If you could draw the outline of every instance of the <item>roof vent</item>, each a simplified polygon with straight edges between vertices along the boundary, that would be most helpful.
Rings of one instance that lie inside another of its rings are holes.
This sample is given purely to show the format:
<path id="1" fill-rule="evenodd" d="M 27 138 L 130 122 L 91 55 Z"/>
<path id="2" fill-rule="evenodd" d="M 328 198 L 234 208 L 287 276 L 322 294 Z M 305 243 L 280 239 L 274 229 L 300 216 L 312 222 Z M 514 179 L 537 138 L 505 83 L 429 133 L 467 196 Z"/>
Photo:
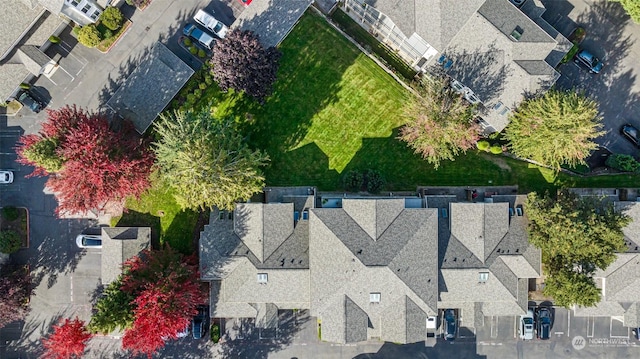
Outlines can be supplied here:
<path id="1" fill-rule="evenodd" d="M 268 280 L 268 274 L 266 273 L 258 273 L 257 275 L 257 279 L 258 283 L 262 284 L 266 284 Z"/>
<path id="2" fill-rule="evenodd" d="M 519 41 L 523 34 L 524 30 L 518 26 L 517 25 L 510 35 L 513 40 L 518 41 Z"/>

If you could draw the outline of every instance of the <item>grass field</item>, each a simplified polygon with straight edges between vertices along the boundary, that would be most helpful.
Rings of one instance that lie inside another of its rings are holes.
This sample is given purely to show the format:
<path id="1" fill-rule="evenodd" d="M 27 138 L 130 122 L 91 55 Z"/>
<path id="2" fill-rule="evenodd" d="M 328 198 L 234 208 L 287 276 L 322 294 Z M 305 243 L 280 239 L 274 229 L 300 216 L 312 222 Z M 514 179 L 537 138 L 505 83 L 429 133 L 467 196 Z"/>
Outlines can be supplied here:
<path id="1" fill-rule="evenodd" d="M 140 201 L 133 198 L 128 198 L 125 205 L 127 209 L 123 216 L 112 219 L 111 226 L 148 226 L 152 227 L 153 242 L 161 245 L 168 244 L 173 248 L 185 254 L 191 254 L 196 249 L 191 245 L 199 213 L 191 211 L 183 211 L 176 202 L 170 189 L 154 179 L 152 187 L 141 196 Z"/>
<path id="2" fill-rule="evenodd" d="M 397 130 L 402 125 L 401 114 L 410 97 L 407 91 L 317 15 L 308 12 L 281 45 L 283 56 L 273 94 L 262 107 L 251 99 L 233 91 L 221 93 L 215 84 L 207 89 L 195 108 L 210 108 L 215 117 L 233 116 L 246 133 L 252 146 L 265 150 L 272 159 L 265 171 L 268 186 L 312 185 L 326 191 L 341 190 L 340 179 L 344 171 L 372 169 L 380 171 L 387 181 L 387 191 L 415 190 L 417 186 L 443 186 L 518 185 L 521 192 L 553 190 L 559 187 L 638 187 L 640 176 L 625 175 L 584 178 L 570 176 L 506 157 L 471 151 L 452 162 L 443 162 L 438 170 L 429 165 L 397 139 Z M 180 210 L 169 190 L 157 184 L 138 201 L 130 199 L 127 203 L 128 212 L 119 220 L 118 225 L 151 225 L 159 235 L 159 239 L 186 253 L 193 250 L 191 243 L 198 213 Z"/>

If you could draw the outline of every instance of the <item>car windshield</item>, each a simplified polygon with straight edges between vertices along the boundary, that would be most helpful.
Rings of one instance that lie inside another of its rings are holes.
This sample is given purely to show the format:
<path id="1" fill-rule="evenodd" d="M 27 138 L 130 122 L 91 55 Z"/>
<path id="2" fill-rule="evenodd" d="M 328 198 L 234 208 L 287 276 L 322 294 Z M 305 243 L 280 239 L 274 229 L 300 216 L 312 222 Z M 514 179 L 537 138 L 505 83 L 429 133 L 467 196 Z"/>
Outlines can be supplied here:
<path id="1" fill-rule="evenodd" d="M 625 129 L 626 132 L 631 136 L 635 138 L 637 138 L 637 129 L 633 127 L 629 126 L 628 125 Z"/>
<path id="2" fill-rule="evenodd" d="M 222 28 L 223 25 L 219 20 L 216 25 L 213 30 L 214 30 L 214 32 L 218 33 Z"/>
<path id="3" fill-rule="evenodd" d="M 85 246 L 100 246 L 101 244 L 101 240 L 93 239 L 85 237 L 83 237 L 82 244 Z"/>
<path id="4" fill-rule="evenodd" d="M 532 325 L 533 323 L 533 319 L 531 318 L 524 318 L 523 321 L 525 324 L 526 325 Z"/>
<path id="5" fill-rule="evenodd" d="M 5 182 L 6 181 L 10 180 L 9 179 L 9 175 L 10 174 L 7 173 L 3 174 Z"/>

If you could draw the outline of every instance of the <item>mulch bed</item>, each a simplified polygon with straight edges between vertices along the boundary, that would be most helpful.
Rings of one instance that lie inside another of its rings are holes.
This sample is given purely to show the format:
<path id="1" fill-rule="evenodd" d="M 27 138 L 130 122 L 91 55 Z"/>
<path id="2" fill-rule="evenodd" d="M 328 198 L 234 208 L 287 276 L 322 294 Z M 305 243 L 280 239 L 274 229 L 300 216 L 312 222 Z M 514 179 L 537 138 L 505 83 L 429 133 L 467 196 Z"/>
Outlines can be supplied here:
<path id="1" fill-rule="evenodd" d="M 4 215 L 2 210 L 0 210 L 0 230 L 11 230 L 16 231 L 20 235 L 23 240 L 23 248 L 29 248 L 29 237 L 28 232 L 29 228 L 28 221 L 28 212 L 26 208 L 19 207 L 17 209 L 19 214 L 17 218 L 13 220 L 8 220 Z"/>

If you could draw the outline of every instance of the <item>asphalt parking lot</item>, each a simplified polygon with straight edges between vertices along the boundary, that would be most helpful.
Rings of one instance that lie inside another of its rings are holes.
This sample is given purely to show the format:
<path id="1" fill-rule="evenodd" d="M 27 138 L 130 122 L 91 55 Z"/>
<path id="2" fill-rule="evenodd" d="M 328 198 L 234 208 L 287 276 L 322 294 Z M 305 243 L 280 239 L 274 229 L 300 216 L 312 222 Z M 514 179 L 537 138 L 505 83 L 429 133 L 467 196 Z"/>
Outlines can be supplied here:
<path id="1" fill-rule="evenodd" d="M 541 0 L 547 10 L 542 17 L 564 35 L 568 37 L 578 25 L 586 29 L 586 36 L 580 46 L 600 58 L 605 65 L 600 74 L 591 74 L 583 67 L 571 61 L 559 67 L 561 77 L 557 83 L 557 88 L 582 90 L 597 101 L 604 123 L 605 134 L 595 141 L 615 153 L 637 154 L 637 148 L 619 134 L 619 128 L 626 123 L 631 123 L 640 129 L 640 82 L 639 78 L 640 72 L 640 42 L 636 41 L 640 36 L 640 25 L 632 22 L 618 2 L 594 2 L 582 0 Z"/>

